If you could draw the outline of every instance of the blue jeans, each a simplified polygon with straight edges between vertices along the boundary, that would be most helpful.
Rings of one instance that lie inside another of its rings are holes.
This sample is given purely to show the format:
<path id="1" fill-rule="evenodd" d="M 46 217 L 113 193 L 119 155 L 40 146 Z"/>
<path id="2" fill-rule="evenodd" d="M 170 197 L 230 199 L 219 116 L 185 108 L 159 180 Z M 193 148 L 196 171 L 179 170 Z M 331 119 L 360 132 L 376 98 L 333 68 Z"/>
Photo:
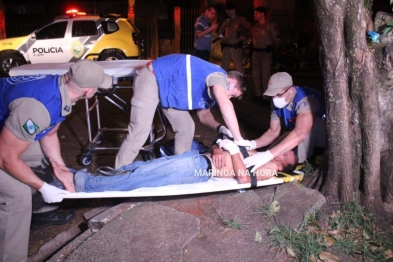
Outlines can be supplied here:
<path id="1" fill-rule="evenodd" d="M 122 167 L 116 170 L 123 171 L 129 171 L 121 175 L 103 176 L 93 176 L 85 170 L 78 171 L 74 176 L 74 180 L 77 192 L 92 192 L 115 191 L 128 191 L 143 187 L 155 187 L 168 185 L 197 183 L 202 182 L 206 182 L 210 177 L 206 171 L 209 167 L 208 160 L 204 156 L 199 154 L 198 151 L 191 151 L 178 155 L 170 156 L 151 160 L 146 162 L 138 161 Z"/>

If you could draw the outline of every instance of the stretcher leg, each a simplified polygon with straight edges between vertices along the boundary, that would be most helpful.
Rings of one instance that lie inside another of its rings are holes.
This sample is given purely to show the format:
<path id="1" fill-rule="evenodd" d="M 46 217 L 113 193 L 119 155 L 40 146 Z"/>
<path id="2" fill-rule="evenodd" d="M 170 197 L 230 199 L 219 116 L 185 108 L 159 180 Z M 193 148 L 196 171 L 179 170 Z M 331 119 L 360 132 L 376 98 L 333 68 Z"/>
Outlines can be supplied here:
<path id="1" fill-rule="evenodd" d="M 105 132 L 127 132 L 128 128 L 107 128 L 101 126 L 101 121 L 99 105 L 100 103 L 99 96 L 103 96 L 106 100 L 126 114 L 129 115 L 131 105 L 116 94 L 113 93 L 108 95 L 96 95 L 94 103 L 91 106 L 88 99 L 85 100 L 86 108 L 87 127 L 88 131 L 89 143 L 87 147 L 80 157 L 79 161 L 82 166 L 89 166 L 92 162 L 92 154 L 97 151 L 112 150 L 119 150 L 119 147 L 102 147 L 96 146 L 103 142 Z M 140 150 L 142 157 L 146 161 L 155 158 L 155 144 L 164 138 L 167 132 L 166 127 L 167 125 L 165 117 L 160 108 L 157 108 L 156 116 L 158 116 L 160 129 L 156 128 L 152 123 L 152 126 L 147 143 Z M 93 137 L 91 114 L 95 109 L 97 116 L 97 134 Z"/>

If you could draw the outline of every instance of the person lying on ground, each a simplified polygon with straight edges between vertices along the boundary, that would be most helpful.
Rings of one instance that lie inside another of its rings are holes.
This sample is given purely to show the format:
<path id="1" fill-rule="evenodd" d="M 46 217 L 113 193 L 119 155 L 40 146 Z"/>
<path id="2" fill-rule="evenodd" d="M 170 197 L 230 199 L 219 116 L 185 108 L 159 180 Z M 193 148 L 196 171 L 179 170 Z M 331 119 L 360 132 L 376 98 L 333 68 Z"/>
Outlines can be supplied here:
<path id="1" fill-rule="evenodd" d="M 292 171 L 296 162 L 296 156 L 291 150 L 260 167 L 250 175 L 243 162 L 243 157 L 238 146 L 233 142 L 229 140 L 218 140 L 218 147 L 213 147 L 213 162 L 210 154 L 199 154 L 198 151 L 190 151 L 182 154 L 150 160 L 149 162 L 138 161 L 122 167 L 113 171 L 110 176 L 95 175 L 84 170 L 80 170 L 74 174 L 66 167 L 53 160 L 51 162 L 55 175 L 64 186 L 65 189 L 70 192 L 92 192 L 115 191 L 129 191 L 143 187 L 155 187 L 169 185 L 198 183 L 207 181 L 212 177 L 237 178 L 240 183 L 249 183 L 268 179 L 277 174 L 277 171 L 288 170 Z M 250 155 L 256 153 L 256 151 L 245 151 Z M 220 157 L 221 161 L 216 160 Z"/>

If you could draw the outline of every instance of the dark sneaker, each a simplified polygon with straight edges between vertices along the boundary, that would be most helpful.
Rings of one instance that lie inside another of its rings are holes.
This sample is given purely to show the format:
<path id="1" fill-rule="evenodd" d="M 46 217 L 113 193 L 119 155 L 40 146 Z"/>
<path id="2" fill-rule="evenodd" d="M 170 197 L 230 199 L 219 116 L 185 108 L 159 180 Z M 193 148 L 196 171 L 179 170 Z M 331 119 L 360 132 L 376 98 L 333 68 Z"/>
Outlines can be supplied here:
<path id="1" fill-rule="evenodd" d="M 54 210 L 52 211 L 40 213 L 33 213 L 32 216 L 31 224 L 30 229 L 33 230 L 41 229 L 50 225 L 62 225 L 67 223 L 71 221 L 75 216 L 75 212 L 73 211 L 65 211 L 61 212 Z"/>

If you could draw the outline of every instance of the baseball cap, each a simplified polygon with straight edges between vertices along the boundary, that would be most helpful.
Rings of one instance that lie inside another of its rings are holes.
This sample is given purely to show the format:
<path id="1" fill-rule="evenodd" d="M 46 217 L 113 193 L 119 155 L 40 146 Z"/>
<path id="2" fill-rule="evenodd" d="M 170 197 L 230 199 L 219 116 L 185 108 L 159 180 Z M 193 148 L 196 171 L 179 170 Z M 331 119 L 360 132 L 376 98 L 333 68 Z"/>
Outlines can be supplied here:
<path id="1" fill-rule="evenodd" d="M 226 4 L 226 10 L 232 10 L 236 9 L 236 5 L 232 2 L 230 2 Z"/>
<path id="2" fill-rule="evenodd" d="M 112 87 L 112 77 L 104 73 L 104 70 L 102 66 L 91 60 L 79 60 L 73 64 L 70 68 L 68 73 L 71 81 L 80 87 L 84 88 L 91 87 L 98 87 L 108 89 Z"/>
<path id="3" fill-rule="evenodd" d="M 262 13 L 265 13 L 269 10 L 265 7 L 263 6 L 259 6 L 255 8 L 255 11 Z"/>
<path id="4" fill-rule="evenodd" d="M 268 96 L 275 96 L 280 93 L 280 91 L 284 88 L 293 86 L 293 83 L 292 78 L 288 73 L 284 72 L 280 72 L 275 74 L 270 77 L 268 85 L 268 89 L 265 91 L 263 95 Z"/>

